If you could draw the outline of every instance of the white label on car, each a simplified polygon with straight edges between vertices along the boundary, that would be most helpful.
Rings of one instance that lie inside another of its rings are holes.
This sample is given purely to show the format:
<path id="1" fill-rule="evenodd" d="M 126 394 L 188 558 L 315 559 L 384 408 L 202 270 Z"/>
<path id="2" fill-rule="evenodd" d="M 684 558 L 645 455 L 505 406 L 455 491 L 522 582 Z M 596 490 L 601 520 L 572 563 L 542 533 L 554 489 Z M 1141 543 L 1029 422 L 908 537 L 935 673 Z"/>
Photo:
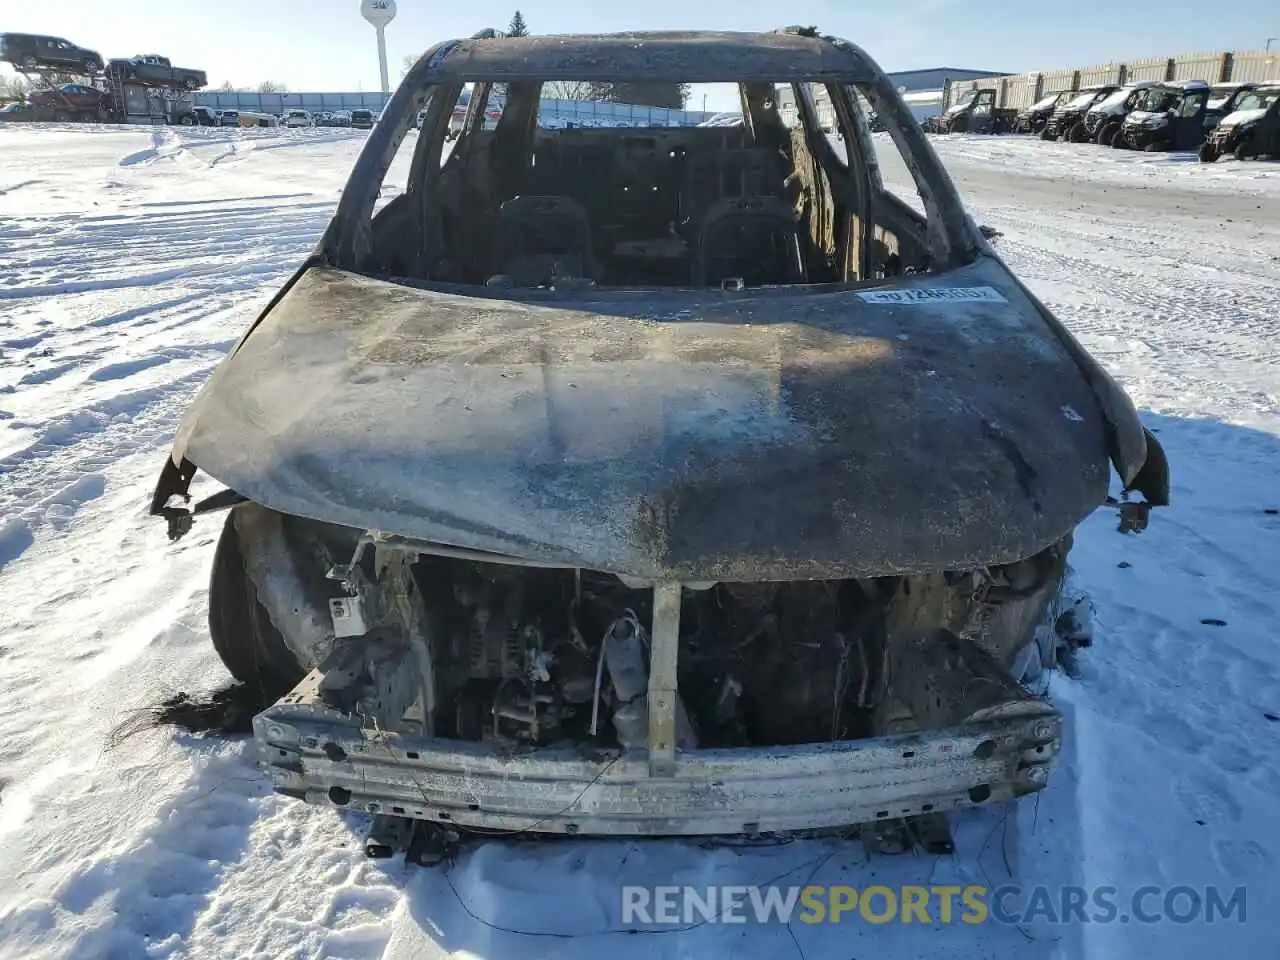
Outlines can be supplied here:
<path id="1" fill-rule="evenodd" d="M 979 287 L 903 289 L 899 290 L 876 290 L 858 293 L 857 296 L 868 303 L 887 304 L 905 304 L 947 302 L 1009 302 L 998 290 L 988 286 Z"/>

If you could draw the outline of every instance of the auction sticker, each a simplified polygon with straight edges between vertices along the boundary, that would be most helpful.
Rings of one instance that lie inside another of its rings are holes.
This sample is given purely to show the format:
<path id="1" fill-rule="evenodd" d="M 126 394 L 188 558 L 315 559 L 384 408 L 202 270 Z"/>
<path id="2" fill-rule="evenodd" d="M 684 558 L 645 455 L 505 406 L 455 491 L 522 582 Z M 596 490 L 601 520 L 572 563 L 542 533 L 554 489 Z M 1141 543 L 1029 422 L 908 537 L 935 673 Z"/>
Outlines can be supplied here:
<path id="1" fill-rule="evenodd" d="M 987 286 L 956 288 L 930 288 L 887 290 L 875 290 L 857 293 L 858 297 L 868 303 L 887 304 L 910 304 L 944 302 L 1009 302 L 997 289 Z"/>

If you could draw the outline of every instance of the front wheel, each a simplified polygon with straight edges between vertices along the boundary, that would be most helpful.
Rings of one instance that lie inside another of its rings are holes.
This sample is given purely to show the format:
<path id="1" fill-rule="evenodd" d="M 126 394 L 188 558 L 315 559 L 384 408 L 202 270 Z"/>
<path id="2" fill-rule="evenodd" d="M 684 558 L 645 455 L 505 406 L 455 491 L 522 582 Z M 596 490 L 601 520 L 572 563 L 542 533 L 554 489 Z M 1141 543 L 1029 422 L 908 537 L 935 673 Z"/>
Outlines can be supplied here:
<path id="1" fill-rule="evenodd" d="M 216 548 L 210 582 L 208 620 L 212 642 L 219 657 L 235 679 L 256 690 L 262 691 L 268 703 L 287 692 L 301 680 L 305 671 L 277 628 L 273 625 L 248 573 L 240 536 L 236 526 L 237 508 L 233 508 L 228 514 Z"/>
<path id="2" fill-rule="evenodd" d="M 1234 158 L 1238 161 L 1244 161 L 1252 159 L 1256 154 L 1253 145 L 1247 141 L 1236 146 L 1233 152 Z"/>
<path id="3" fill-rule="evenodd" d="M 1073 143 L 1084 143 L 1088 138 L 1088 134 L 1087 130 L 1082 122 L 1076 122 L 1069 131 L 1067 139 Z"/>
<path id="4" fill-rule="evenodd" d="M 1057 135 L 1046 128 L 1040 132 L 1040 138 L 1044 141 L 1055 141 L 1058 139 Z"/>
<path id="5" fill-rule="evenodd" d="M 1211 143 L 1205 143 L 1201 145 L 1198 154 L 1199 161 L 1203 163 L 1213 163 L 1219 158 L 1216 150 Z"/>

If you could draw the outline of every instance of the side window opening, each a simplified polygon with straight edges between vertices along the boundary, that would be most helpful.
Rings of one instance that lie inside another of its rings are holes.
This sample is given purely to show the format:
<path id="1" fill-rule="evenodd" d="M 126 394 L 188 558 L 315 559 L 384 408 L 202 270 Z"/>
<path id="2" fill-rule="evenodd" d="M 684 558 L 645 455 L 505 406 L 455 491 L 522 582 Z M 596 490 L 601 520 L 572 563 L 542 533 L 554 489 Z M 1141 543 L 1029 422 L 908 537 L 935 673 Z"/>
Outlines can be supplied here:
<path id="1" fill-rule="evenodd" d="M 868 131 L 869 151 L 873 157 L 874 168 L 870 178 L 872 226 L 869 257 L 872 276 L 878 278 L 926 272 L 932 267 L 933 256 L 930 219 L 929 212 L 915 175 L 906 160 L 901 135 L 887 123 L 880 132 L 870 133 L 870 123 L 862 128 Z M 868 103 L 880 116 L 888 117 L 887 112 L 880 109 L 875 91 L 868 86 L 857 85 L 855 103 Z"/>

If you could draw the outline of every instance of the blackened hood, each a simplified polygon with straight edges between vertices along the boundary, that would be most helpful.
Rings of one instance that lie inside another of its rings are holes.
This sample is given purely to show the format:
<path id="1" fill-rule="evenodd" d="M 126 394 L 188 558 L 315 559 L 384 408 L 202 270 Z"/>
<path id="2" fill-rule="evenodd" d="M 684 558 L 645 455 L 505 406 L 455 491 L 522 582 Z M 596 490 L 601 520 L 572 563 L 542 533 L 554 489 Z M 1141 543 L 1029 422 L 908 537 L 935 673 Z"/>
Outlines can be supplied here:
<path id="1" fill-rule="evenodd" d="M 1116 414 L 1082 371 L 1079 348 L 1048 322 L 999 261 L 984 257 L 970 267 L 871 291 L 721 291 L 589 292 L 552 299 L 486 299 L 425 290 L 322 267 L 307 269 L 216 371 L 188 412 L 175 443 L 173 462 L 187 460 L 244 496 L 286 513 L 502 554 L 660 580 L 779 579 L 888 575 L 1009 562 L 1030 555 L 1068 532 L 1105 499 Z M 1141 445 L 1141 428 L 1121 393 L 1121 433 Z M 918 291 L 896 301 L 885 290 Z"/>

